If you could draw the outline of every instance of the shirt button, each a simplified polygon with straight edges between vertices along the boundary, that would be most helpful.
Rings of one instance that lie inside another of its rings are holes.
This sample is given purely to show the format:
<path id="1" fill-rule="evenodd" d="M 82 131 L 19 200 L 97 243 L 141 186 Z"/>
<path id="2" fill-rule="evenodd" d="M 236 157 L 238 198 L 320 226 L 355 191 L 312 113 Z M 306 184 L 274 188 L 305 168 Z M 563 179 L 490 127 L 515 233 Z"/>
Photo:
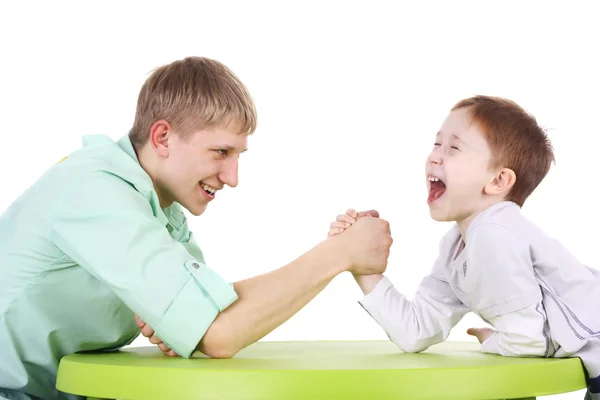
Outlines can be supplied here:
<path id="1" fill-rule="evenodd" d="M 195 269 L 199 269 L 199 264 L 197 263 L 193 263 L 192 265 Z"/>

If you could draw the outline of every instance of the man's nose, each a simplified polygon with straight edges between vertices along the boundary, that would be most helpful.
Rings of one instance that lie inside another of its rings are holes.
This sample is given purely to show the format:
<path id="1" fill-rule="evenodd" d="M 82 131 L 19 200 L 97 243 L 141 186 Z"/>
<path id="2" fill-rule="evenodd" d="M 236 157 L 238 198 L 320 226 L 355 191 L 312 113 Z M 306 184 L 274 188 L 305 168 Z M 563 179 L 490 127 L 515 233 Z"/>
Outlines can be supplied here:
<path id="1" fill-rule="evenodd" d="M 219 178 L 222 182 L 231 187 L 234 188 L 238 185 L 239 180 L 238 175 L 238 158 L 233 158 L 225 163 L 221 172 Z"/>

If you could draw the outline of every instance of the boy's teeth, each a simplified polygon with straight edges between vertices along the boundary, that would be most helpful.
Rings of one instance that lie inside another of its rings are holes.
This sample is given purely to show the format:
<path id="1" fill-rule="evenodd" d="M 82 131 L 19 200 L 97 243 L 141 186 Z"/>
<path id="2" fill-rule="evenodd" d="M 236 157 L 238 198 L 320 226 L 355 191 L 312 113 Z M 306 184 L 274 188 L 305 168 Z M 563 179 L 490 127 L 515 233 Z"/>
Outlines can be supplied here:
<path id="1" fill-rule="evenodd" d="M 429 177 L 429 179 L 430 181 L 435 182 L 439 181 L 439 178 L 433 177 Z"/>

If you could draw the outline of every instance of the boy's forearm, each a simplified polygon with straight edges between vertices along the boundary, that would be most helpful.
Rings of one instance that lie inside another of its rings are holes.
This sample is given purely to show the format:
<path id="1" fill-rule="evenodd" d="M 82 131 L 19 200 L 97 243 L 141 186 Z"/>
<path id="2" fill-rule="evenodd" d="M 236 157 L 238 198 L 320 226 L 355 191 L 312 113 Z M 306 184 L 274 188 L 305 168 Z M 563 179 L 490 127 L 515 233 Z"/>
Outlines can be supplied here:
<path id="1" fill-rule="evenodd" d="M 446 339 L 451 329 L 469 310 L 454 294 L 448 284 L 432 276 L 428 276 L 423 280 L 412 301 L 408 299 L 394 287 L 389 279 L 380 279 L 376 289 L 367 294 L 360 302 L 365 309 L 384 330 L 392 341 L 405 352 L 418 352 Z"/>
<path id="2" fill-rule="evenodd" d="M 336 245 L 337 241 L 329 239 L 325 241 L 287 265 L 271 272 L 234 283 L 235 289 L 239 299 L 225 310 L 219 314 L 198 345 L 198 350 L 214 358 L 224 358 L 231 357 L 240 350 L 257 341 L 290 318 L 318 294 L 337 275 L 349 267 L 344 254 Z"/>
<path id="3" fill-rule="evenodd" d="M 377 285 L 383 278 L 383 274 L 359 275 L 353 274 L 354 278 L 361 289 L 364 295 L 371 293 Z"/>

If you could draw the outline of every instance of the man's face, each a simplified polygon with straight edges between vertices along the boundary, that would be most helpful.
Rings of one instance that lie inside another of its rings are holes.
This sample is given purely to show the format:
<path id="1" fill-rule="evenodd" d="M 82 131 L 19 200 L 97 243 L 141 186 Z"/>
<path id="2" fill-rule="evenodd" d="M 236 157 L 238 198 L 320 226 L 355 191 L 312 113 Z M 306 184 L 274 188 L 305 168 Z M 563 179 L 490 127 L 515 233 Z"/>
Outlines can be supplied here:
<path id="1" fill-rule="evenodd" d="M 197 216 L 204 212 L 209 202 L 215 198 L 217 191 L 223 189 L 225 185 L 236 187 L 238 183 L 238 159 L 241 153 L 247 150 L 247 135 L 237 133 L 234 126 L 229 128 L 223 127 L 207 128 L 193 133 L 182 139 L 175 131 L 170 131 L 160 140 L 161 162 L 154 184 L 162 206 L 165 207 L 174 202 L 179 203 L 191 213 Z"/>

